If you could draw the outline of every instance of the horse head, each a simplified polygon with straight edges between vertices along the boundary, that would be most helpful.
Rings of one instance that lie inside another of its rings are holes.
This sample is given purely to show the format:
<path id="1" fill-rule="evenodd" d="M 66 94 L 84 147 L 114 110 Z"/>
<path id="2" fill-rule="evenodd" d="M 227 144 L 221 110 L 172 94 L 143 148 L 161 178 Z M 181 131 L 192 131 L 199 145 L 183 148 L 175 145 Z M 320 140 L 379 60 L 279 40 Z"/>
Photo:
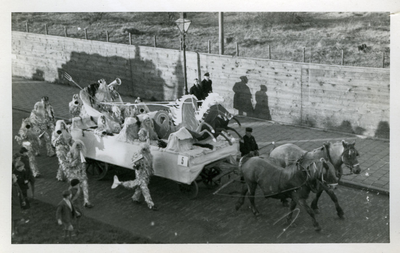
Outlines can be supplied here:
<path id="1" fill-rule="evenodd" d="M 357 157 L 359 154 L 357 150 L 355 148 L 355 142 L 351 143 L 347 143 L 346 141 L 342 140 L 342 143 L 344 150 L 341 155 L 341 158 L 344 164 L 349 168 L 352 173 L 359 174 L 361 171 Z"/>

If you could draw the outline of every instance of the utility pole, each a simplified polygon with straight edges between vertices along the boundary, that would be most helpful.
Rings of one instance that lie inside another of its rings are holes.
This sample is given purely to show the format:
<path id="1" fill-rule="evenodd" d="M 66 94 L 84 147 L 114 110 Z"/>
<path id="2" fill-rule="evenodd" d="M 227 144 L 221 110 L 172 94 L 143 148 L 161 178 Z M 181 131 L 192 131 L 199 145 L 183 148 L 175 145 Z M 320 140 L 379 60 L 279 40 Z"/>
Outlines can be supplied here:
<path id="1" fill-rule="evenodd" d="M 219 12 L 219 54 L 222 55 L 224 54 L 224 38 L 223 21 L 223 12 Z"/>

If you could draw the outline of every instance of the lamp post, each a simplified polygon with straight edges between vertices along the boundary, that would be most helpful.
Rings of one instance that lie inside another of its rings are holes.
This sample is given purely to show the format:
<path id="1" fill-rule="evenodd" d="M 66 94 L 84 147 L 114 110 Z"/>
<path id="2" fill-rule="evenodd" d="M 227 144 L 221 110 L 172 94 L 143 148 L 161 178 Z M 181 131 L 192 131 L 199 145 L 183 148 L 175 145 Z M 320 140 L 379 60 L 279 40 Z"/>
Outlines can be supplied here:
<path id="1" fill-rule="evenodd" d="M 186 53 L 185 36 L 188 30 L 191 23 L 191 21 L 184 18 L 185 16 L 183 13 L 182 18 L 181 18 L 175 21 L 176 25 L 177 25 L 182 36 L 183 46 L 183 51 L 184 69 L 184 80 L 185 90 L 185 94 L 188 94 L 187 80 L 186 63 Z"/>

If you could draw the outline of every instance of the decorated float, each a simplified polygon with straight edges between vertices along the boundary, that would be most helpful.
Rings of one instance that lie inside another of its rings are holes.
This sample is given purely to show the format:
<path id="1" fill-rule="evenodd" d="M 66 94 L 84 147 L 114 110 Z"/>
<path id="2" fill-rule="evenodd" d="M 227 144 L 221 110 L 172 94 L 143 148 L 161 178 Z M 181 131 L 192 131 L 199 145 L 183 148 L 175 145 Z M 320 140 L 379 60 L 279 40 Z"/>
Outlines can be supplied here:
<path id="1" fill-rule="evenodd" d="M 150 144 L 150 149 L 154 159 L 153 164 L 155 175 L 160 177 L 169 179 L 179 183 L 180 189 L 191 198 L 197 197 L 199 181 L 210 187 L 220 184 L 222 178 L 236 171 L 236 159 L 239 154 L 239 141 L 241 137 L 235 130 L 228 127 L 229 120 L 236 119 L 221 105 L 223 98 L 217 94 L 210 94 L 199 108 L 196 96 L 186 95 L 174 102 L 156 103 L 142 103 L 139 98 L 134 102 L 123 102 L 116 88 L 122 82 L 118 79 L 107 85 L 103 79 L 80 90 L 79 97 L 75 97 L 76 102 L 72 106 L 80 106 L 79 116 L 72 118 L 71 133 L 74 140 L 80 140 L 86 145 L 86 152 L 85 156 L 89 175 L 98 179 L 104 178 L 111 167 L 123 168 L 133 170 L 133 161 L 140 159 L 139 150 L 144 142 Z M 240 137 L 234 138 L 227 130 L 233 130 Z M 68 80 L 75 83 L 69 75 Z"/>

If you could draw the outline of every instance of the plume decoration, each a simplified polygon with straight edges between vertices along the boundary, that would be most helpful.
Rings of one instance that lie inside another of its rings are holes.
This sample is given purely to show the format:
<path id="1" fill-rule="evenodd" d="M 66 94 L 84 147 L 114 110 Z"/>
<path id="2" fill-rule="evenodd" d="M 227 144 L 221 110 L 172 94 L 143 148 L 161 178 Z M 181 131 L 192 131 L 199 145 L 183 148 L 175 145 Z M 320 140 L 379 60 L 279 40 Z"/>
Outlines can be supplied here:
<path id="1" fill-rule="evenodd" d="M 224 98 L 217 93 L 209 93 L 207 97 L 203 102 L 199 109 L 197 114 L 196 117 L 198 121 L 202 121 L 203 118 L 205 113 L 209 110 L 211 106 L 219 104 L 221 104 L 224 102 Z"/>

